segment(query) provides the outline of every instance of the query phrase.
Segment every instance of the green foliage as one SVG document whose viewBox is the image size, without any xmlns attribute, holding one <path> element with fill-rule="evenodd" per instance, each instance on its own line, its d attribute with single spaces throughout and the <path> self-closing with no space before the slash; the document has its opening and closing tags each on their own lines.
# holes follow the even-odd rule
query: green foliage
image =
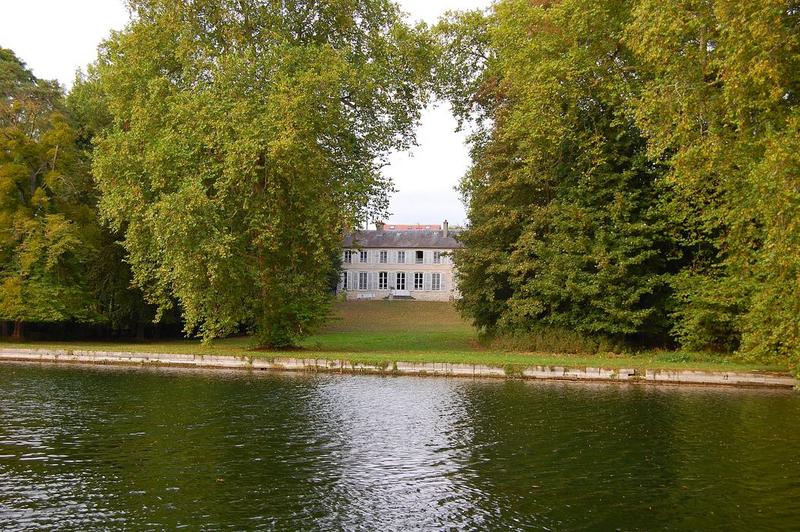
<svg viewBox="0 0 800 532">
<path fill-rule="evenodd" d="M 487 336 L 482 339 L 482 343 L 490 349 L 511 352 L 574 354 L 578 355 L 620 353 L 631 351 L 624 343 L 596 335 L 589 335 L 570 329 L 561 329 L 556 327 L 536 325 L 525 331 L 508 332 L 495 336 Z"/>
<path fill-rule="evenodd" d="M 675 193 L 670 202 L 691 248 L 698 249 L 675 284 L 682 305 L 676 313 L 676 334 L 689 348 L 740 348 L 751 356 L 766 357 L 777 355 L 800 361 L 800 286 L 798 214 L 798 91 L 800 87 L 800 3 L 775 0 L 754 3 L 719 0 L 711 2 L 657 2 L 639 1 L 626 38 L 641 61 L 640 71 L 648 78 L 640 97 L 631 104 L 636 117 L 649 139 L 651 156 L 669 160 Z"/>
<path fill-rule="evenodd" d="M 800 110 L 796 106 L 782 131 L 768 136 L 763 157 L 750 176 L 753 186 L 751 199 L 755 218 L 761 225 L 758 246 L 753 246 L 752 255 L 745 258 L 755 285 L 743 326 L 743 345 L 745 352 L 763 356 L 777 355 L 791 357 L 800 373 Z"/>
<path fill-rule="evenodd" d="M 146 303 L 140 290 L 132 286 L 132 271 L 127 261 L 125 249 L 119 243 L 120 234 L 101 224 L 97 220 L 99 236 L 96 242 L 97 251 L 86 264 L 86 281 L 92 292 L 92 297 L 100 315 L 99 322 L 109 324 L 114 330 L 142 330 L 145 323 L 154 322 L 155 308 Z M 88 168 L 91 163 L 94 139 L 102 135 L 113 123 L 105 96 L 100 86 L 96 70 L 91 65 L 86 75 L 79 73 L 74 81 L 72 89 L 66 97 L 65 104 L 77 135 L 76 141 Z M 93 187 L 90 204 L 96 210 L 98 191 Z M 174 321 L 176 317 L 171 315 L 160 321 Z"/>
<path fill-rule="evenodd" d="M 439 95 L 451 103 L 452 110 L 462 126 L 468 120 L 474 121 L 477 117 L 490 120 L 495 106 L 496 94 L 490 66 L 494 58 L 489 31 L 490 27 L 489 18 L 480 10 L 461 12 L 449 12 L 440 20 L 435 29 L 438 41 L 437 53 L 441 60 L 436 63 L 435 87 Z"/>
<path fill-rule="evenodd" d="M 456 255 L 463 310 L 488 331 L 527 331 L 543 325 L 611 338 L 661 337 L 667 333 L 665 300 L 672 247 L 660 201 L 662 168 L 646 158 L 646 145 L 623 105 L 637 82 L 627 74 L 631 58 L 621 43 L 622 24 L 628 12 L 625 2 L 563 2 L 552 7 L 509 1 L 497 5 L 489 33 L 493 51 L 480 96 L 495 92 L 487 107 L 493 118 L 492 129 L 473 153 L 474 165 L 461 186 L 469 202 L 470 225 L 462 237 L 467 248 Z M 451 24 L 441 31 L 458 31 Z"/>
<path fill-rule="evenodd" d="M 66 97 L 65 104 L 76 130 L 78 145 L 89 153 L 92 149 L 92 141 L 112 125 L 113 119 L 108 108 L 108 103 L 100 86 L 96 70 L 93 65 L 90 65 L 86 74 L 79 72 L 74 79 L 72 88 Z"/>
<path fill-rule="evenodd" d="M 457 255 L 463 311 L 483 330 L 524 336 L 549 327 L 591 336 L 664 345 L 673 339 L 688 349 L 740 350 L 743 355 L 765 360 L 777 356 L 800 362 L 800 252 L 798 162 L 800 67 L 800 6 L 797 2 L 713 0 L 699 2 L 632 0 L 537 2 L 502 0 L 486 15 L 472 12 L 451 15 L 438 26 L 443 56 L 439 89 L 464 120 L 474 120 L 473 164 L 461 187 L 469 206 L 470 225 L 462 237 L 467 247 Z"/>
<path fill-rule="evenodd" d="M 131 272 L 125 261 L 124 252 L 113 234 L 100 226 L 96 210 L 97 192 L 90 174 L 92 138 L 110 125 L 110 118 L 94 77 L 78 77 L 66 101 L 56 83 L 39 80 L 8 50 L 0 49 L 0 224 L 0 320 L 16 321 L 15 333 L 20 335 L 23 322 L 61 322 L 68 321 L 110 325 L 116 329 L 129 329 L 152 320 L 154 314 L 137 291 L 131 289 Z"/>
<path fill-rule="evenodd" d="M 403 25 L 395 5 L 385 0 L 310 3 L 246 1 L 231 3 L 206 1 L 138 0 L 130 2 L 135 22 L 106 42 L 95 69 L 114 124 L 97 142 L 93 167 L 102 196 L 100 210 L 113 229 L 122 233 L 136 284 L 162 313 L 178 300 L 189 333 L 197 333 L 206 340 L 235 332 L 244 326 L 254 332 L 258 345 L 281 346 L 293 344 L 323 322 L 329 305 L 328 278 L 342 231 L 368 212 L 384 212 L 390 185 L 377 172 L 387 151 L 409 144 L 428 81 L 431 48 L 423 31 Z"/>
<path fill-rule="evenodd" d="M 0 49 L 0 319 L 16 321 L 44 321 L 53 322 L 69 320 L 88 321 L 97 317 L 86 282 L 84 265 L 96 251 L 97 228 L 93 209 L 87 203 L 91 190 L 91 181 L 75 141 L 75 134 L 65 115 L 60 90 L 55 83 L 39 81 L 10 50 Z"/>
</svg>

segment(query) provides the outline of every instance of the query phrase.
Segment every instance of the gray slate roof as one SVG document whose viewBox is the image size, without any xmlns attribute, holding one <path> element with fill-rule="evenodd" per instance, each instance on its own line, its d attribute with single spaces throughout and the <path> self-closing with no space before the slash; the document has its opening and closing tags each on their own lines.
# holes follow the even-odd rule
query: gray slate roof
<svg viewBox="0 0 800 532">
<path fill-rule="evenodd" d="M 441 230 L 419 230 L 397 231 L 360 230 L 344 237 L 342 244 L 344 248 L 421 248 L 456 249 L 464 246 L 456 239 L 458 231 L 450 230 L 447 237 Z"/>
</svg>

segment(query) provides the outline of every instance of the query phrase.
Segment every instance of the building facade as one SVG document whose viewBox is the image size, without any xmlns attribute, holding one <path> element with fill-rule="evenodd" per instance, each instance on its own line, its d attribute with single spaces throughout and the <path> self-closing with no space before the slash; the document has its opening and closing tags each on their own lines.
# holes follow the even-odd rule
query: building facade
<svg viewBox="0 0 800 532">
<path fill-rule="evenodd" d="M 447 301 L 459 298 L 453 267 L 452 252 L 461 246 L 446 221 L 440 226 L 434 224 L 435 229 L 405 229 L 392 229 L 384 224 L 378 223 L 375 230 L 359 230 L 343 238 L 342 272 L 338 289 L 348 299 L 410 299 L 438 301 Z"/>
</svg>

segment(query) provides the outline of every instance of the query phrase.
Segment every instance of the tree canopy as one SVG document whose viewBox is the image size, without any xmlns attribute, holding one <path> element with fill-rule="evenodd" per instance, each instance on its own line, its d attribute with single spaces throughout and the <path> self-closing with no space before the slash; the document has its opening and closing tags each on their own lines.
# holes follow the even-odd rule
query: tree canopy
<svg viewBox="0 0 800 532">
<path fill-rule="evenodd" d="M 93 168 L 101 193 L 100 212 L 115 230 L 121 230 L 136 284 L 161 311 L 178 301 L 188 332 L 210 340 L 245 328 L 255 334 L 258 345 L 281 346 L 291 344 L 314 329 L 325 317 L 330 299 L 328 289 L 332 252 L 338 248 L 342 232 L 367 214 L 385 211 L 390 184 L 378 172 L 388 150 L 408 146 L 425 97 L 429 76 L 431 47 L 424 32 L 405 25 L 395 4 L 385 0 L 357 0 L 315 2 L 134 0 L 129 2 L 134 22 L 105 43 L 97 67 L 99 83 L 114 123 L 97 142 Z"/>
<path fill-rule="evenodd" d="M 774 1 L 747 3 L 724 0 L 694 2 L 631 0 L 537 2 L 501 0 L 489 11 L 452 14 L 438 25 L 442 50 L 441 93 L 449 98 L 463 121 L 473 122 L 472 167 L 460 186 L 469 206 L 469 226 L 463 236 L 466 248 L 457 255 L 463 311 L 488 333 L 526 332 L 545 325 L 637 345 L 668 345 L 674 341 L 689 349 L 739 350 L 752 356 L 800 357 L 800 242 L 797 156 L 800 12 L 797 2 Z"/>
<path fill-rule="evenodd" d="M 60 88 L 55 83 L 38 80 L 10 50 L 0 48 L 0 319 L 16 322 L 18 335 L 22 321 L 58 322 L 67 320 L 88 321 L 97 317 L 90 287 L 86 284 L 85 265 L 96 251 L 95 244 L 98 234 L 95 212 L 88 199 L 92 192 L 91 177 L 75 141 L 75 133 L 66 115 Z"/>
</svg>

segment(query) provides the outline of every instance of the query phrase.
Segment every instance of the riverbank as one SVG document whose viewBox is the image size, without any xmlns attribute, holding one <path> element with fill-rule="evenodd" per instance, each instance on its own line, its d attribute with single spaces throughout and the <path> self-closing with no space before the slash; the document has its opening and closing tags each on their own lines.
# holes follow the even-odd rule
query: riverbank
<svg viewBox="0 0 800 532">
<path fill-rule="evenodd" d="M 45 349 L 1 348 L 0 362 L 19 362 L 184 367 L 210 369 L 225 369 L 320 372 L 349 374 L 406 375 L 442 377 L 506 378 L 542 380 L 604 381 L 611 382 L 768 387 L 773 388 L 796 388 L 800 383 L 789 375 L 771 372 L 712 371 L 651 369 L 643 371 L 631 368 L 574 367 L 552 366 L 510 366 L 502 367 L 474 364 L 421 362 L 417 363 L 401 361 L 377 364 L 320 358 L 177 354 Z"/>
<path fill-rule="evenodd" d="M 791 379 L 786 367 L 753 363 L 730 356 L 701 353 L 654 351 L 631 354 L 619 353 L 571 353 L 525 352 L 494 349 L 481 344 L 473 328 L 463 320 L 449 303 L 389 301 L 349 302 L 337 305 L 335 317 L 320 333 L 305 340 L 300 349 L 279 351 L 253 350 L 248 337 L 225 339 L 206 344 L 191 340 L 156 341 L 135 343 L 63 342 L 0 343 L 0 349 L 7 359 L 20 358 L 26 361 L 120 364 L 147 364 L 256 369 L 296 369 L 308 371 L 360 372 L 364 373 L 494 377 L 510 377 L 659 382 L 691 382 L 704 384 L 763 383 L 772 378 Z"/>
</svg>

